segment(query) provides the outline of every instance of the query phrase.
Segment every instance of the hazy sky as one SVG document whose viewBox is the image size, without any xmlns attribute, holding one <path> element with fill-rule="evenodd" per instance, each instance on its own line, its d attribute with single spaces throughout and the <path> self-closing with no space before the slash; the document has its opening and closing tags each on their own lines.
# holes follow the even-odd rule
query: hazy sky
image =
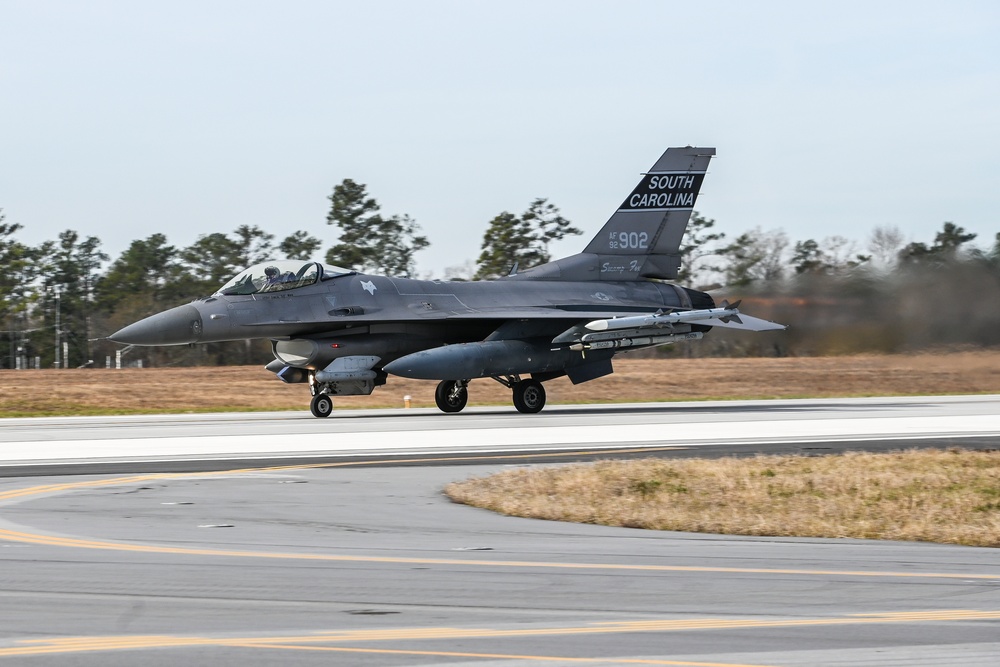
<svg viewBox="0 0 1000 667">
<path fill-rule="evenodd" d="M 1000 224 L 1000 2 L 983 2 L 619 2 L 323 2 L 185 2 L 0 0 L 0 205 L 28 243 L 51 239 L 67 227 L 99 238 L 114 257 L 132 240 L 163 231 L 175 245 L 189 245 L 201 232 L 229 232 L 241 224 L 259 225 L 280 237 L 302 228 L 332 243 L 336 231 L 324 223 L 332 187 L 346 177 L 365 183 L 387 214 L 408 213 L 421 225 L 432 246 L 418 254 L 419 271 L 426 274 L 475 258 L 488 221 L 502 210 L 522 212 L 534 197 L 547 197 L 587 234 L 556 247 L 558 256 L 580 251 L 666 146 L 691 144 L 718 147 L 697 208 L 733 236 L 756 226 L 785 229 L 794 240 L 839 234 L 863 241 L 875 225 L 897 225 L 913 240 L 931 241 L 944 220 L 955 221 L 988 245 Z"/>
</svg>

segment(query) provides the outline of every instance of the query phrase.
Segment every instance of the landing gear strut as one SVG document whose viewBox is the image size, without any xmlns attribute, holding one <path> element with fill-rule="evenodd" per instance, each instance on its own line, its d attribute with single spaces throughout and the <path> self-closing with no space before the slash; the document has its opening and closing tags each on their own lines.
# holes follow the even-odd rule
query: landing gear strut
<svg viewBox="0 0 1000 667">
<path fill-rule="evenodd" d="M 437 406 L 442 412 L 449 413 L 455 413 L 459 412 L 466 407 L 468 400 L 468 380 L 453 381 L 449 380 L 444 380 L 439 383 L 435 392 L 435 399 Z"/>
</svg>

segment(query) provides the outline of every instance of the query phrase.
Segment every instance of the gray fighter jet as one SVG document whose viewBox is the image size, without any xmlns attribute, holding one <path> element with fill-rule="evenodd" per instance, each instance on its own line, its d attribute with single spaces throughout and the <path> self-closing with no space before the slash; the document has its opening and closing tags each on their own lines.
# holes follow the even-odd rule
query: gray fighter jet
<svg viewBox="0 0 1000 667">
<path fill-rule="evenodd" d="M 785 328 L 781 325 L 740 314 L 738 303 L 717 305 L 709 294 L 672 284 L 680 265 L 679 246 L 715 148 L 668 148 L 581 253 L 490 281 L 462 282 L 416 280 L 364 274 L 345 268 L 301 261 L 273 261 L 246 268 L 212 295 L 133 323 L 110 336 L 113 341 L 133 345 L 173 345 L 262 338 L 271 340 L 275 359 L 265 367 L 286 383 L 307 383 L 312 395 L 311 410 L 316 417 L 330 416 L 335 395 L 368 395 L 391 375 L 440 381 L 434 397 L 443 412 L 459 412 L 467 405 L 469 380 L 489 377 L 511 389 L 514 407 L 522 413 L 538 413 L 546 402 L 543 382 L 566 375 L 574 385 L 613 373 L 612 359 L 618 352 L 700 338 L 714 326 L 759 331 Z"/>
</svg>

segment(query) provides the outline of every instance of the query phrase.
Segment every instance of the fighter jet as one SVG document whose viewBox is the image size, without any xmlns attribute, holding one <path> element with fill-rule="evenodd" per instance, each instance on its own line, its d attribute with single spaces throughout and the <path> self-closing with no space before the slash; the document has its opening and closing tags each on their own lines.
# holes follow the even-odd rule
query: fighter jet
<svg viewBox="0 0 1000 667">
<path fill-rule="evenodd" d="M 209 296 L 136 322 L 109 336 L 112 341 L 132 345 L 175 345 L 251 339 L 271 339 L 274 360 L 265 367 L 285 382 L 309 385 L 312 414 L 320 418 L 333 413 L 333 396 L 370 394 L 392 376 L 439 381 L 435 394 L 437 407 L 446 414 L 459 412 L 467 405 L 470 380 L 489 377 L 511 389 L 514 408 L 523 413 L 540 413 L 546 402 L 545 382 L 565 375 L 575 385 L 613 373 L 613 356 L 624 351 L 701 338 L 715 326 L 762 332 L 786 327 L 740 313 L 738 303 L 716 305 L 711 295 L 669 282 L 677 277 L 681 259 L 679 247 L 715 148 L 667 148 L 581 253 L 492 280 L 472 282 L 404 279 L 361 272 L 311 261 L 271 261 L 246 268 Z"/>
</svg>

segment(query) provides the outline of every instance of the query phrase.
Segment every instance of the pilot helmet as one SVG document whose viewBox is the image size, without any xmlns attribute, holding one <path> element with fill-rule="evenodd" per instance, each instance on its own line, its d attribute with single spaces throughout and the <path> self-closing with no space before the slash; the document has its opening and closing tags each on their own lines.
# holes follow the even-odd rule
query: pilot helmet
<svg viewBox="0 0 1000 667">
<path fill-rule="evenodd" d="M 273 266 L 268 266 L 264 271 L 265 275 L 269 278 L 275 278 L 279 273 L 278 269 Z"/>
</svg>

